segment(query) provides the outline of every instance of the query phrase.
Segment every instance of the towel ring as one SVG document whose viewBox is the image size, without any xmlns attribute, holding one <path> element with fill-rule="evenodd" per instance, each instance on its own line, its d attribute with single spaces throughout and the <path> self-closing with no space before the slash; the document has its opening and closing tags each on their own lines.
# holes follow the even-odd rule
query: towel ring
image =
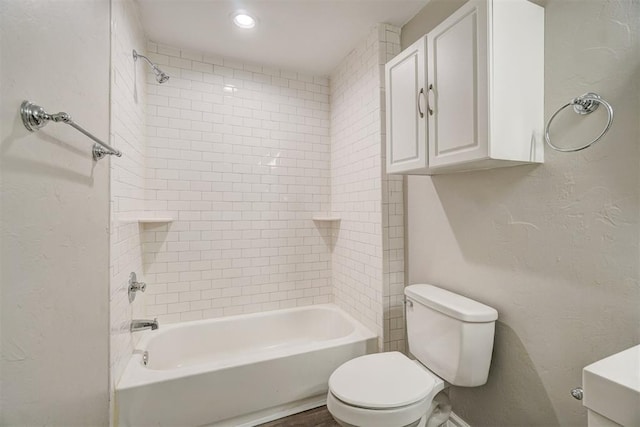
<svg viewBox="0 0 640 427">
<path fill-rule="evenodd" d="M 562 152 L 575 152 L 580 151 L 589 147 L 601 139 L 611 127 L 613 120 L 614 114 L 612 106 L 598 95 L 590 92 L 573 99 L 558 109 L 551 117 L 547 123 L 545 129 L 545 141 L 554 150 Z M 582 115 L 587 115 L 596 110 L 600 104 L 604 105 L 607 111 L 608 116 L 608 120 L 607 124 L 601 133 L 592 141 L 584 145 L 574 148 L 563 148 L 553 145 L 550 140 L 549 131 L 551 123 L 558 114 L 567 107 L 572 106 L 575 113 Z"/>
</svg>

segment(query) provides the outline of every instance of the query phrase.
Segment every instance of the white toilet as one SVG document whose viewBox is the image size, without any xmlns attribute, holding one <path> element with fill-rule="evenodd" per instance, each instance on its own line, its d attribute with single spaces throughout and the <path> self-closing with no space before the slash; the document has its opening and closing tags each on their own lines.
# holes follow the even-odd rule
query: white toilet
<svg viewBox="0 0 640 427">
<path fill-rule="evenodd" d="M 497 311 L 490 307 L 470 299 L 431 285 L 417 284 L 405 287 L 406 305 L 406 317 L 409 351 L 417 358 L 415 362 L 398 352 L 389 352 L 366 355 L 351 360 L 338 367 L 330 377 L 327 404 L 328 409 L 337 422 L 346 427 L 395 427 L 437 425 L 445 422 L 451 409 L 438 409 L 438 405 L 447 406 L 448 400 L 444 394 L 435 396 L 450 384 L 458 386 L 473 387 L 486 384 L 491 360 Z"/>
</svg>

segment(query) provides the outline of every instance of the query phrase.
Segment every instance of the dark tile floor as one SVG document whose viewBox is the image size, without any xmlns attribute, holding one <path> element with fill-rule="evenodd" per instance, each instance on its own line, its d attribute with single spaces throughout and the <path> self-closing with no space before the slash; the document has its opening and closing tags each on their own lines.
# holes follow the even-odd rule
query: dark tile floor
<svg viewBox="0 0 640 427">
<path fill-rule="evenodd" d="M 332 417 L 325 406 L 313 409 L 273 421 L 268 423 L 262 424 L 258 427 L 339 427 L 339 425 Z"/>
</svg>

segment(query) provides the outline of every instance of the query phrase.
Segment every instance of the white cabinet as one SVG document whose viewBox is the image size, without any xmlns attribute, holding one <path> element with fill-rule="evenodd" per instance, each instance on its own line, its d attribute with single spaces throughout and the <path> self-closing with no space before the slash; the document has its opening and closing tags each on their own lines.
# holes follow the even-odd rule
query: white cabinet
<svg viewBox="0 0 640 427">
<path fill-rule="evenodd" d="M 429 119 L 429 166 L 433 168 L 474 161 L 488 157 L 488 105 L 487 32 L 482 30 L 482 25 L 486 26 L 487 16 L 486 2 L 470 2 L 465 5 L 452 16 L 427 34 L 429 102 L 433 113 Z"/>
<path fill-rule="evenodd" d="M 387 132 L 387 173 L 402 173 L 408 171 L 421 171 L 426 172 L 427 159 L 426 140 L 425 94 L 426 68 L 426 38 L 421 38 L 386 64 L 385 80 L 387 93 L 394 96 L 386 96 Z"/>
<path fill-rule="evenodd" d="M 544 63 L 544 9 L 525 0 L 470 0 L 425 36 L 388 63 L 386 69 L 387 93 L 387 169 L 388 173 L 433 174 L 543 162 Z M 404 63 L 409 59 L 418 66 L 426 66 L 426 77 L 415 72 L 415 89 L 405 82 L 412 76 Z"/>
</svg>

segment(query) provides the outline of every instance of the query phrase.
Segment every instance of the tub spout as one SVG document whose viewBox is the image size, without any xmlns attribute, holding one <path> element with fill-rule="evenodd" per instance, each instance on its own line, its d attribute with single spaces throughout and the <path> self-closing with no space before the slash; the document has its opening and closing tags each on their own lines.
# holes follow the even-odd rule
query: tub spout
<svg viewBox="0 0 640 427">
<path fill-rule="evenodd" d="M 154 320 L 142 320 L 140 319 L 132 320 L 130 327 L 130 331 L 133 332 L 149 329 L 154 330 L 160 328 L 156 317 Z"/>
</svg>

